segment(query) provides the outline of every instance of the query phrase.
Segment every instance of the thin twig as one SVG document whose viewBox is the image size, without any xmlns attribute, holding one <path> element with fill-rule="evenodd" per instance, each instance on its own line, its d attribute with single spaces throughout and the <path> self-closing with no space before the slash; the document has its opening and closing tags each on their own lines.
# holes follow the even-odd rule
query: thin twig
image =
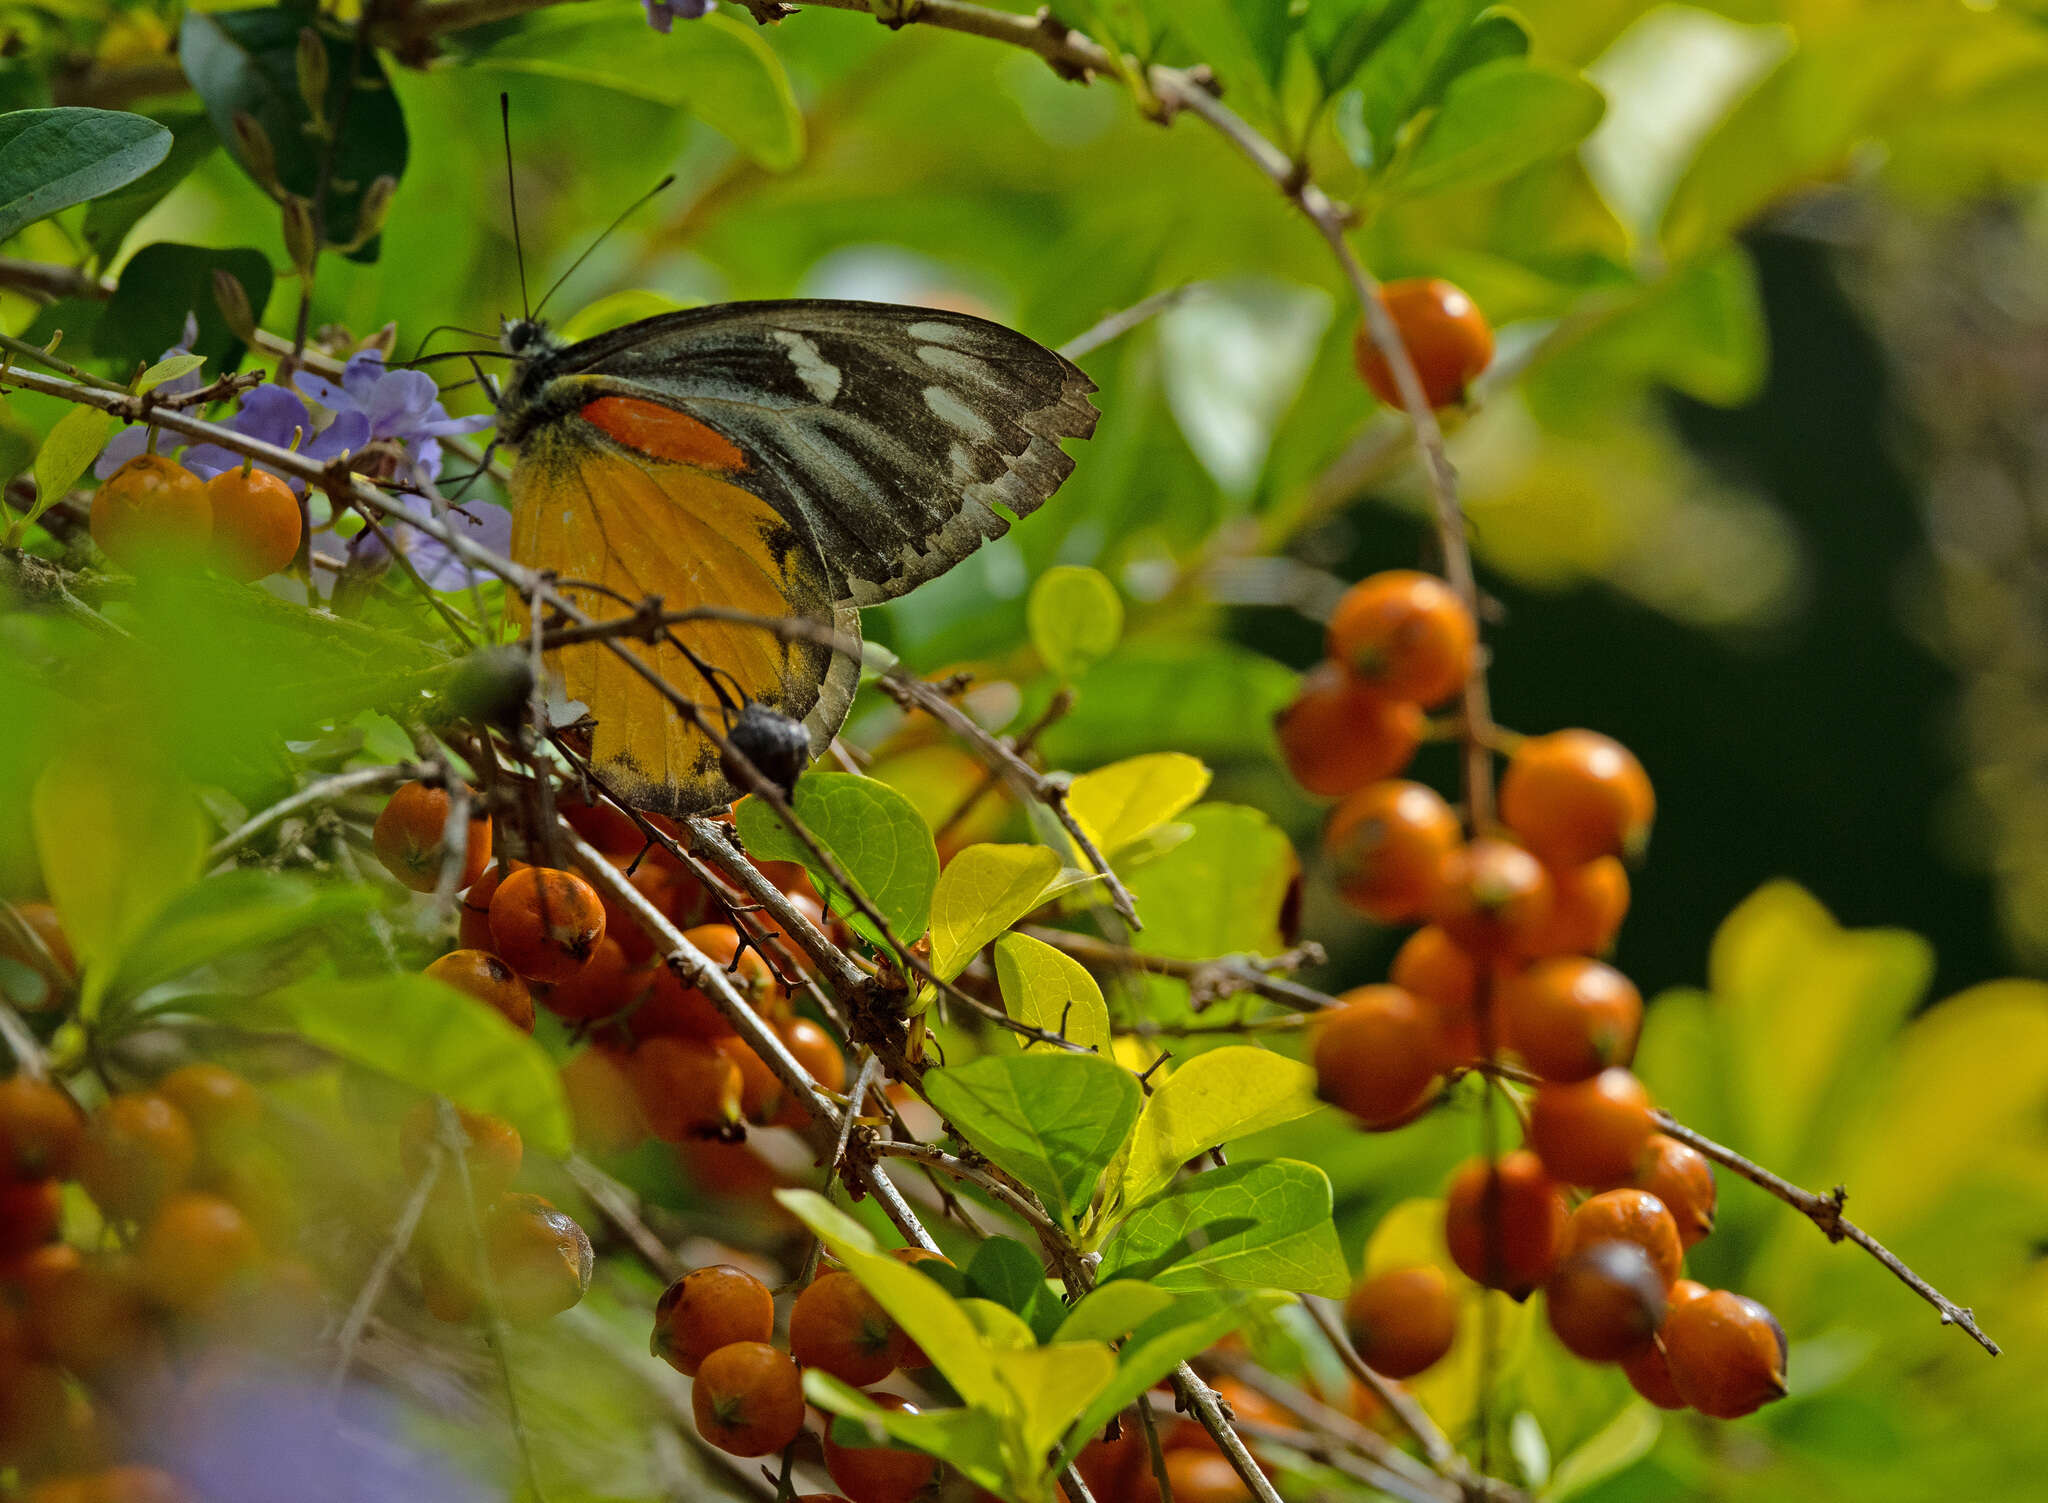
<svg viewBox="0 0 2048 1503">
<path fill-rule="evenodd" d="M 262 810 L 213 845 L 207 853 L 206 864 L 211 866 L 233 854 L 255 836 L 304 809 L 336 800 L 358 792 L 401 784 L 417 777 L 419 772 L 410 762 L 354 770 L 316 780 L 289 796 Z"/>
<path fill-rule="evenodd" d="M 1131 306 L 1108 315 L 1086 330 L 1058 347 L 1057 353 L 1070 360 L 1078 360 L 1138 327 L 1147 321 L 1174 308 L 1191 297 L 1208 289 L 1206 283 L 1190 282 L 1156 293 Z"/>
<path fill-rule="evenodd" d="M 1323 963 L 1327 958 L 1320 945 L 1309 942 L 1269 958 L 1244 953 L 1199 960 L 1156 955 L 1081 933 L 1026 924 L 1019 931 L 1081 961 L 1111 969 L 1131 969 L 1176 978 L 1208 990 L 1212 1001 L 1245 990 L 1311 1010 L 1320 1010 L 1339 1005 L 1336 997 L 1274 974 Z"/>
<path fill-rule="evenodd" d="M 1741 1175 L 1808 1217 L 1832 1242 L 1851 1241 L 1865 1250 L 1911 1290 L 1936 1309 L 1943 1325 L 1956 1325 L 1993 1356 L 2001 1355 L 2001 1348 L 1977 1326 L 1972 1309 L 1954 1304 L 1867 1232 L 1841 1214 L 1847 1198 L 1847 1188 L 1839 1185 L 1825 1196 L 1798 1187 L 1732 1149 L 1702 1135 L 1661 1110 L 1654 1113 L 1659 1130 Z"/>
<path fill-rule="evenodd" d="M 1431 1467 L 1465 1486 L 1471 1472 L 1448 1438 L 1414 1399 L 1367 1365 L 1352 1346 L 1341 1325 L 1324 1302 L 1312 1296 L 1304 1296 L 1302 1304 L 1352 1377 L 1371 1390 L 1419 1444 Z"/>
<path fill-rule="evenodd" d="M 342 1322 L 336 1338 L 337 1353 L 329 1373 L 327 1389 L 330 1403 L 338 1401 L 354 1360 L 358 1344 L 393 1271 L 409 1249 L 430 1198 L 442 1174 L 446 1151 L 439 1133 L 428 1144 L 428 1158 L 391 1231 Z"/>
</svg>

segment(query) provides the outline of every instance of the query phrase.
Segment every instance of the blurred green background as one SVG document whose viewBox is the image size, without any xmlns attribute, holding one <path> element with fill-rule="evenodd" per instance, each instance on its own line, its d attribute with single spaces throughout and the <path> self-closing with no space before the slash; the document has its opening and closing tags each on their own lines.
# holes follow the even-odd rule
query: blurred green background
<svg viewBox="0 0 2048 1503">
<path fill-rule="evenodd" d="M 2048 1453 L 2038 1397 L 2048 1383 L 2048 1006 L 2037 989 L 1990 989 L 1912 1018 L 1932 1001 L 2002 976 L 2048 974 L 2048 104 L 2048 11 L 2038 4 L 1534 1 L 1503 11 L 1532 67 L 1603 97 L 1605 116 L 1426 190 L 1376 153 L 1370 86 L 1312 113 L 1206 50 L 1228 5 L 1074 6 L 1075 24 L 1155 23 L 1168 61 L 1209 56 L 1246 114 L 1298 126 L 1321 181 L 1366 212 L 1356 243 L 1376 274 L 1451 276 L 1501 329 L 1501 373 L 1450 426 L 1487 593 L 1496 713 L 1516 730 L 1591 725 L 1629 744 L 1655 779 L 1661 814 L 1617 958 L 1655 1004 L 1642 1072 L 1676 1111 L 1810 1184 L 1851 1183 L 1851 1209 L 1978 1309 L 2012 1354 L 1992 1363 L 1876 1269 L 1738 1184 L 1704 1263 L 1775 1307 L 1794 1339 L 1794 1400 L 1742 1427 L 1652 1423 L 1639 1405 L 1594 1437 L 1557 1435 L 1517 1461 L 1532 1480 L 1582 1441 L 1594 1454 L 1554 1489 L 1608 1498 L 1966 1499 L 2036 1495 Z M 1095 564 L 1124 589 L 1131 629 L 1042 745 L 1053 764 L 1078 769 L 1155 747 L 1194 751 L 1218 770 L 1214 796 L 1260 807 L 1287 829 L 1308 868 L 1304 932 L 1329 946 L 1331 988 L 1375 979 L 1396 939 L 1346 914 L 1316 870 L 1317 806 L 1275 763 L 1268 719 L 1320 651 L 1319 611 L 1363 572 L 1433 560 L 1401 419 L 1377 410 L 1349 370 L 1354 309 L 1323 244 L 1262 179 L 1200 122 L 1146 123 L 1110 80 L 1078 88 L 1020 51 L 823 10 L 760 31 L 734 6 L 658 37 L 629 0 L 595 0 L 452 36 L 430 67 L 390 69 L 411 149 L 377 261 L 323 266 L 312 319 L 363 336 L 395 323 L 402 354 L 444 322 L 488 334 L 519 305 L 496 115 L 507 90 L 529 279 L 547 287 L 622 208 L 669 171 L 680 181 L 594 252 L 550 308 L 583 331 L 674 301 L 808 294 L 950 303 L 1059 344 L 1155 292 L 1188 288 L 1174 308 L 1086 357 L 1104 419 L 1068 487 L 1016 533 L 867 623 L 922 670 L 967 663 L 1022 684 L 1019 724 L 1043 701 L 1022 631 L 1025 590 L 1053 562 Z M 109 102 L 191 122 L 193 98 L 158 69 L 175 12 L 79 5 L 7 8 L 6 105 Z M 1470 1118 L 1450 1113 L 1396 1142 L 1305 1123 L 1272 1143 L 1330 1168 L 1353 1251 L 1388 1206 L 1433 1190 L 1469 1144 Z M 274 206 L 218 151 L 93 264 L 105 272 L 163 240 L 285 256 Z M 6 320 L 92 349 L 100 303 L 5 297 Z M 36 225 L 7 249 L 44 262 L 82 259 L 76 223 Z M 265 323 L 289 328 L 298 287 L 280 278 Z M 853 739 L 883 745 L 892 717 L 869 706 Z M 1449 790 L 1449 751 L 1428 749 L 1421 774 Z M 56 409 L 19 397 L 22 420 L 45 426 Z"/>
</svg>

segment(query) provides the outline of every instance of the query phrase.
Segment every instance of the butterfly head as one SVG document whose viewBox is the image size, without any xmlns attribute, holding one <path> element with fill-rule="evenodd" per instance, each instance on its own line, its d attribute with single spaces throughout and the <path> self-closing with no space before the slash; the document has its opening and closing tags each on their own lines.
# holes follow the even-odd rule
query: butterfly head
<svg viewBox="0 0 2048 1503">
<path fill-rule="evenodd" d="M 504 319 L 501 325 L 500 346 L 506 354 L 516 360 L 528 360 L 559 342 L 544 321 L 530 317 Z"/>
</svg>

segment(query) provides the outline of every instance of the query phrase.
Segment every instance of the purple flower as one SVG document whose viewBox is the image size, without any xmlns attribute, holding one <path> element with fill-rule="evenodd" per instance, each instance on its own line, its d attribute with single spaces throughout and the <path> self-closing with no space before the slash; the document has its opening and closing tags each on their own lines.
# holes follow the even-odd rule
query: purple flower
<svg viewBox="0 0 2048 1503">
<path fill-rule="evenodd" d="M 649 25 L 662 34 L 669 35 L 674 19 L 693 20 L 702 18 L 714 8 L 714 0 L 641 0 Z"/>
<path fill-rule="evenodd" d="M 339 385 L 302 371 L 295 380 L 298 389 L 340 416 L 351 414 L 362 416 L 372 440 L 403 442 L 408 457 L 397 478 L 415 485 L 424 485 L 438 476 L 441 460 L 440 437 L 477 431 L 495 422 L 489 414 L 452 419 L 440 402 L 438 386 L 427 373 L 409 370 L 387 371 L 381 351 L 365 350 L 349 359 Z"/>
<path fill-rule="evenodd" d="M 241 435 L 295 451 L 320 464 L 359 450 L 371 437 L 369 420 L 360 413 L 339 412 L 327 426 L 316 431 L 311 413 L 299 396 L 276 384 L 263 384 L 243 395 L 241 409 L 227 425 Z M 182 463 L 205 479 L 247 462 L 244 456 L 217 444 L 199 444 L 186 451 Z M 282 476 L 295 491 L 303 491 L 306 483 L 295 476 Z M 272 468 L 258 460 L 256 468 Z"/>
<path fill-rule="evenodd" d="M 436 538 L 423 534 L 412 537 L 407 548 L 407 556 L 430 588 L 442 591 L 461 590 L 492 576 L 486 571 L 471 569 L 456 552 Z M 503 556 L 509 552 L 512 520 L 510 510 L 487 502 L 474 502 L 443 510 L 441 519 L 464 540 Z M 398 499 L 408 512 L 422 517 L 431 515 L 430 504 L 423 497 L 407 496 Z"/>
</svg>

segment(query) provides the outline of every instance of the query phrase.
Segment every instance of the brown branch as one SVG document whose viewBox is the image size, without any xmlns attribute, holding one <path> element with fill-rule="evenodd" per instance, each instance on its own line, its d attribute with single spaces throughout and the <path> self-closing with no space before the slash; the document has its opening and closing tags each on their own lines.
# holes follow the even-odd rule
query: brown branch
<svg viewBox="0 0 2048 1503">
<path fill-rule="evenodd" d="M 1243 954 L 1204 959 L 1188 959 L 1157 955 L 1077 932 L 1026 925 L 1020 931 L 1080 961 L 1110 969 L 1137 970 L 1187 981 L 1192 994 L 1200 988 L 1212 1002 L 1245 991 L 1314 1011 L 1339 1005 L 1336 997 L 1274 974 L 1323 963 L 1326 958 L 1321 946 L 1309 942 L 1272 957 Z"/>
<path fill-rule="evenodd" d="M 0 255 L 0 286 L 32 296 L 52 300 L 67 298 L 102 300 L 111 296 L 116 282 L 111 277 L 98 277 L 76 268 Z"/>
<path fill-rule="evenodd" d="M 2001 1355 L 2001 1348 L 1978 1327 L 1970 1308 L 1956 1305 L 1868 1233 L 1841 1214 L 1847 1198 L 1847 1188 L 1839 1185 L 1825 1196 L 1800 1188 L 1730 1148 L 1702 1135 L 1661 1110 L 1654 1114 L 1660 1131 L 1741 1175 L 1808 1217 L 1833 1242 L 1850 1241 L 1863 1248 L 1901 1282 L 1936 1309 L 1943 1325 L 1956 1325 L 1993 1356 Z"/>
<path fill-rule="evenodd" d="M 317 780 L 261 811 L 215 843 L 206 854 L 206 865 L 211 866 L 232 855 L 256 835 L 302 810 L 360 792 L 392 786 L 412 780 L 419 772 L 412 764 L 402 763 L 355 770 Z"/>
</svg>

